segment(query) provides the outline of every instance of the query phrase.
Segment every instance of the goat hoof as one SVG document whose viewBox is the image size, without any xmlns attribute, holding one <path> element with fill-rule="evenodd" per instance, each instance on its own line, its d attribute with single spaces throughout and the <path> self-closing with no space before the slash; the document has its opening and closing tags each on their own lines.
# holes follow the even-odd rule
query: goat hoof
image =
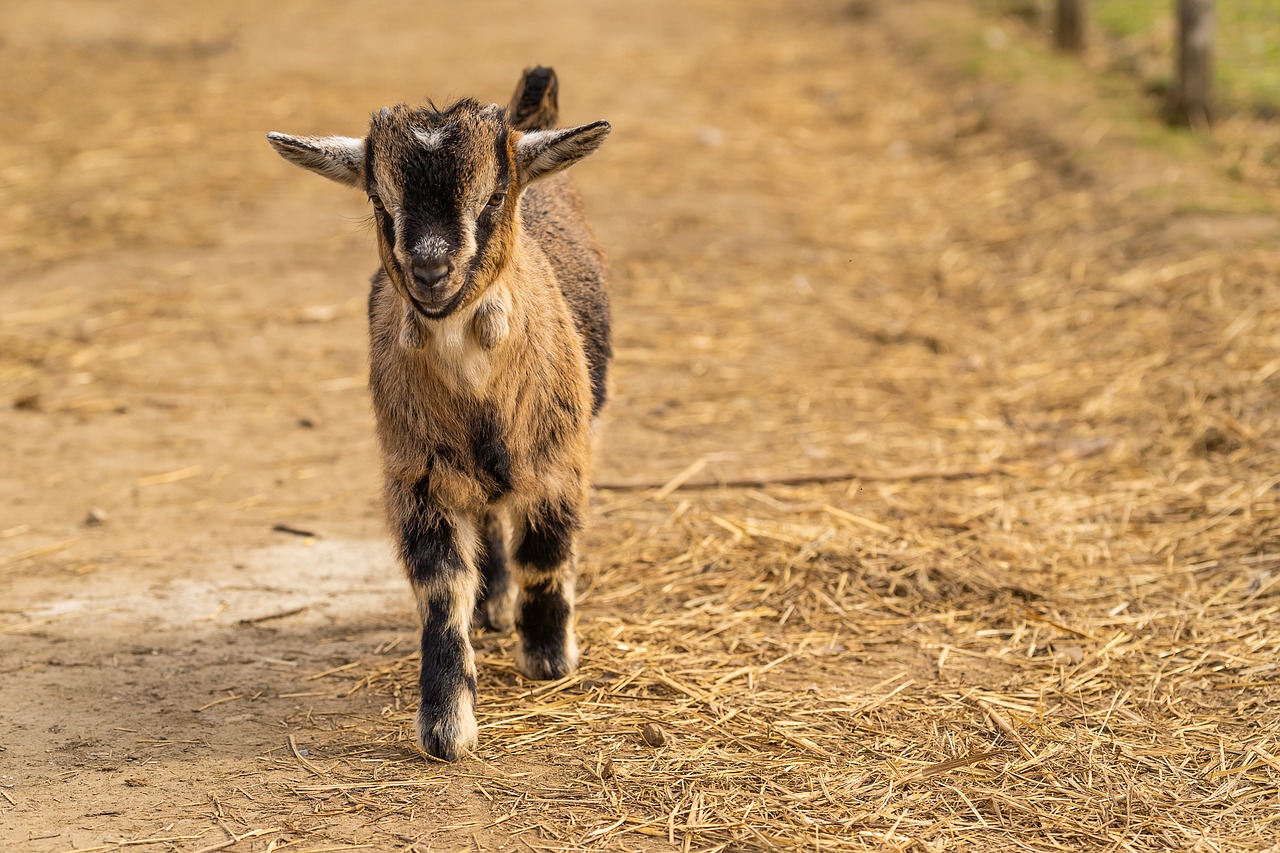
<svg viewBox="0 0 1280 853">
<path fill-rule="evenodd" d="M 440 717 L 420 709 L 417 720 L 417 733 L 419 745 L 423 751 L 434 757 L 447 761 L 455 761 L 466 753 L 474 751 L 478 741 L 476 721 L 472 712 L 468 709 L 457 709 L 452 715 Z"/>
<path fill-rule="evenodd" d="M 556 680 L 572 674 L 578 669 L 578 656 L 576 647 L 565 651 L 526 651 L 521 644 L 517 649 L 516 660 L 518 669 L 524 676 L 533 680 Z"/>
</svg>

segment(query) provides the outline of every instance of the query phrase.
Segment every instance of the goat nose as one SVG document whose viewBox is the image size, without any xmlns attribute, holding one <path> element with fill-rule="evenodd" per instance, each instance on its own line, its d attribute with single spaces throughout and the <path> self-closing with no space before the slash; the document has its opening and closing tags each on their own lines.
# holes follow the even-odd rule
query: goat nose
<svg viewBox="0 0 1280 853">
<path fill-rule="evenodd" d="M 448 276 L 452 268 L 447 259 L 439 258 L 431 259 L 415 259 L 413 263 L 413 278 L 421 285 L 427 287 L 434 286 Z"/>
</svg>

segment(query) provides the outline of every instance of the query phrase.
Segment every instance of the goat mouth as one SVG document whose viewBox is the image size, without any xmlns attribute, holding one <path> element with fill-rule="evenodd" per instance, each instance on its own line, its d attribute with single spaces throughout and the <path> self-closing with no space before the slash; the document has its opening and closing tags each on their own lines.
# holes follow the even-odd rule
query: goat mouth
<svg viewBox="0 0 1280 853">
<path fill-rule="evenodd" d="M 425 319 L 440 319 L 447 316 L 459 307 L 467 289 L 464 285 L 441 300 L 421 300 L 410 292 L 405 293 L 411 308 L 421 317 Z"/>
</svg>

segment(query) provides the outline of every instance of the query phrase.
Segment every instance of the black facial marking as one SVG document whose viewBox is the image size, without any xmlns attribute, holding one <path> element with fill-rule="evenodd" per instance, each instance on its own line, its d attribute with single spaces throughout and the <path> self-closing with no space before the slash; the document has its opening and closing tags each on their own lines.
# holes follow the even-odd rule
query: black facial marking
<svg viewBox="0 0 1280 853">
<path fill-rule="evenodd" d="M 412 110 L 402 105 L 374 116 L 366 152 L 366 189 L 374 192 L 371 177 L 375 142 L 380 166 L 401 189 L 398 212 L 399 240 L 391 217 L 375 211 L 382 239 L 388 244 L 411 250 L 429 240 L 452 260 L 464 243 L 464 235 L 474 227 L 476 251 L 469 261 L 459 291 L 445 304 L 429 306 L 414 305 L 423 315 L 434 318 L 446 316 L 468 300 L 475 286 L 476 273 L 492 274 L 504 261 L 493 254 L 493 246 L 503 242 L 495 239 L 510 216 L 505 216 L 509 202 L 492 206 L 484 205 L 477 218 L 476 205 L 495 193 L 507 193 L 511 180 L 511 156 L 507 149 L 509 130 L 503 113 L 492 114 L 472 99 L 464 99 L 442 110 L 429 103 L 427 107 Z M 417 131 L 443 135 L 444 142 L 436 146 L 422 144 L 416 137 Z M 495 186 L 478 185 L 479 175 L 495 174 Z"/>
<path fill-rule="evenodd" d="M 509 190 L 510 178 L 510 165 L 507 148 L 509 137 L 509 130 L 504 124 L 495 138 L 494 145 L 494 156 L 499 170 L 493 192 L 505 194 Z"/>
<path fill-rule="evenodd" d="M 395 235 L 394 223 L 389 213 L 383 209 L 379 209 L 375 208 L 374 215 L 380 231 L 389 248 L 394 249 L 396 244 Z"/>
<path fill-rule="evenodd" d="M 475 229 L 476 253 L 472 261 L 471 268 L 473 273 L 489 260 L 489 247 L 501 219 L 501 214 L 505 206 L 505 202 L 497 205 L 485 205 L 476 220 Z M 492 193 L 504 194 L 508 191 L 510 182 L 510 164 L 508 159 L 507 142 L 509 132 L 504 125 L 495 138 L 494 153 L 498 171 L 496 183 Z"/>
<path fill-rule="evenodd" d="M 469 182 L 472 165 L 446 144 L 437 149 L 410 149 L 399 165 L 402 173 L 404 236 L 406 246 L 415 246 L 427 233 L 445 240 L 452 254 L 461 245 L 460 221 L 463 189 Z M 454 113 L 465 101 L 457 104 L 442 113 L 433 109 L 416 111 L 411 122 L 414 126 L 444 132 Z"/>
<path fill-rule="evenodd" d="M 474 458 L 478 473 L 490 480 L 489 495 L 490 500 L 496 500 L 511 490 L 512 484 L 511 459 L 500 422 L 492 410 L 482 410 L 473 417 L 471 428 Z"/>
<path fill-rule="evenodd" d="M 580 519 L 575 508 L 567 504 L 545 507 L 537 521 L 528 525 L 515 556 L 518 561 L 538 570 L 549 571 L 563 564 L 571 555 L 574 536 L 580 527 Z"/>
<path fill-rule="evenodd" d="M 366 195 L 374 195 L 377 189 L 374 180 L 374 147 L 372 134 L 366 141 L 365 148 L 364 168 Z"/>
<path fill-rule="evenodd" d="M 546 584 L 536 584 L 525 587 L 517 622 L 526 652 L 547 661 L 563 661 L 567 651 L 565 647 L 566 627 L 571 617 L 571 608 L 560 589 Z"/>
<path fill-rule="evenodd" d="M 374 144 L 372 134 L 365 144 L 364 159 L 364 169 L 366 194 L 372 198 L 377 195 L 377 188 L 374 180 L 375 162 Z M 389 247 L 395 247 L 394 224 L 385 209 L 378 205 L 374 205 L 374 215 L 380 232 Z"/>
</svg>

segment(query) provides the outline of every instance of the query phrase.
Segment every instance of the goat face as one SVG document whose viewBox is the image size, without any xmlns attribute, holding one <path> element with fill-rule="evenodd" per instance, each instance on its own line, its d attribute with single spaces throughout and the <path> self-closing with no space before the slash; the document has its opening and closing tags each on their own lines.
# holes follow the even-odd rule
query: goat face
<svg viewBox="0 0 1280 853">
<path fill-rule="evenodd" d="M 603 121 L 564 130 L 515 131 L 509 127 L 504 109 L 467 99 L 444 110 L 399 105 L 374 113 L 367 138 L 297 137 L 271 133 L 268 140 L 285 159 L 331 179 L 366 191 L 373 206 L 382 265 L 407 307 L 426 320 L 444 317 L 473 300 L 504 268 L 518 233 L 518 199 L 525 185 L 563 169 L 595 150 L 610 132 L 610 125 Z"/>
<path fill-rule="evenodd" d="M 505 262 L 515 225 L 513 184 L 514 164 L 508 132 L 499 107 L 481 108 L 475 101 L 463 101 L 444 111 L 398 107 L 375 114 L 365 148 L 364 170 L 365 188 L 373 206 L 383 264 L 411 306 L 427 318 L 443 317 L 465 302 L 468 295 L 496 276 Z"/>
</svg>

